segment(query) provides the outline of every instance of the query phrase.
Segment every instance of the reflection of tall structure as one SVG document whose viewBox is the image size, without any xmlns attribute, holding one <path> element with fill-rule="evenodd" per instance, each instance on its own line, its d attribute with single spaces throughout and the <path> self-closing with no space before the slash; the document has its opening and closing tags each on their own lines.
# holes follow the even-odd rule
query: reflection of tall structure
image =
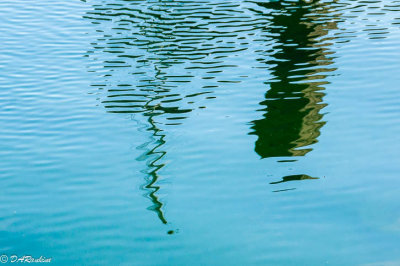
<svg viewBox="0 0 400 266">
<path fill-rule="evenodd" d="M 175 103 L 186 99 L 185 95 L 172 92 L 177 86 L 166 73 L 164 69 L 174 65 L 173 55 L 164 52 L 173 50 L 174 46 L 169 33 L 161 30 L 168 21 L 163 19 L 149 9 L 150 5 L 142 7 L 143 13 L 126 1 L 112 1 L 93 4 L 93 9 L 85 15 L 95 24 L 100 24 L 97 31 L 101 33 L 96 41 L 92 43 L 93 49 L 87 53 L 95 62 L 99 62 L 100 66 L 96 69 L 96 64 L 89 70 L 97 73 L 98 79 L 92 86 L 96 87 L 102 96 L 101 103 L 109 113 L 133 114 L 138 113 L 142 115 L 133 118 L 140 124 L 143 131 L 150 132 L 149 141 L 137 147 L 144 152 L 137 160 L 143 161 L 147 164 L 141 172 L 145 175 L 145 182 L 142 186 L 146 196 L 151 200 L 152 204 L 148 209 L 154 211 L 162 223 L 167 223 L 163 210 L 163 204 L 156 193 L 161 189 L 157 184 L 159 177 L 158 171 L 164 166 L 161 159 L 168 153 L 161 148 L 165 143 L 165 134 L 162 129 L 163 125 L 176 124 L 185 118 L 184 114 L 192 111 L 192 106 L 183 107 Z"/>
<path fill-rule="evenodd" d="M 107 112 L 128 114 L 141 113 L 134 119 L 145 125 L 143 129 L 151 134 L 150 141 L 138 147 L 145 152 L 139 159 L 147 162 L 143 171 L 147 183 L 142 186 L 152 203 L 151 210 L 155 211 L 162 222 L 167 223 L 162 210 L 163 205 L 157 194 L 160 188 L 157 184 L 159 170 L 164 166 L 162 161 L 167 152 L 163 149 L 167 126 L 179 125 L 193 109 L 203 107 L 198 104 L 199 98 L 208 99 L 208 93 L 212 93 L 211 88 L 215 89 L 221 85 L 214 76 L 229 67 L 222 59 L 228 53 L 234 53 L 239 49 L 232 40 L 236 38 L 231 29 L 210 27 L 211 24 L 219 25 L 226 16 L 227 9 L 225 0 L 214 1 L 212 5 L 206 2 L 157 0 L 153 1 L 127 0 L 113 0 L 107 1 L 91 0 L 92 9 L 84 15 L 96 26 L 97 39 L 92 42 L 92 49 L 87 52 L 93 63 L 89 68 L 97 77 L 92 86 L 96 88 L 102 104 Z M 195 79 L 197 83 L 190 83 Z M 234 9 L 236 5 L 230 5 Z"/>
<path fill-rule="evenodd" d="M 320 134 L 320 129 L 324 124 L 320 110 L 325 106 L 322 102 L 325 81 L 326 73 L 335 69 L 325 67 L 333 62 L 329 55 L 327 39 L 323 39 L 329 29 L 335 28 L 335 23 L 331 22 L 329 4 L 316 1 L 308 3 L 301 1 L 283 1 L 257 3 L 257 5 L 272 10 L 268 13 L 270 24 L 267 28 L 267 35 L 275 41 L 272 57 L 267 63 L 272 71 L 273 79 L 268 82 L 270 88 L 265 95 L 265 99 L 259 104 L 265 107 L 263 118 L 252 122 L 254 131 L 250 133 L 258 136 L 255 146 L 255 150 L 262 158 L 275 157 L 303 156 L 311 150 L 310 145 L 317 142 L 317 138 Z"/>
</svg>

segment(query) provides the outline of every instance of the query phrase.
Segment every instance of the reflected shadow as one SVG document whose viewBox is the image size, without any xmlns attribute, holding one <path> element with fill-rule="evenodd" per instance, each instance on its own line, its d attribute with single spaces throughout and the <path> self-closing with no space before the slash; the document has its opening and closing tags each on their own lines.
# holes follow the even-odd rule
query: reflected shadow
<svg viewBox="0 0 400 266">
<path fill-rule="evenodd" d="M 256 2 L 257 6 L 269 10 L 263 12 L 270 22 L 265 29 L 265 35 L 274 41 L 272 49 L 262 53 L 263 58 L 258 59 L 268 65 L 273 77 L 270 81 L 266 82 L 269 86 L 264 99 L 260 104 L 262 106 L 263 118 L 252 122 L 252 135 L 256 135 L 255 151 L 261 158 L 280 157 L 292 157 L 303 156 L 312 150 L 312 145 L 316 143 L 321 129 L 325 123 L 321 111 L 326 105 L 323 101 L 325 85 L 329 83 L 325 78 L 336 69 L 329 67 L 333 62 L 332 53 L 329 49 L 330 42 L 333 38 L 327 36 L 330 29 L 336 29 L 336 24 L 331 16 L 332 11 L 329 2 L 315 1 L 309 2 L 283 0 L 285 1 Z M 275 184 L 293 180 L 314 179 L 306 175 L 294 175 L 281 178 L 282 181 L 270 183 Z M 288 162 L 293 160 L 286 158 L 280 162 Z M 264 61 L 264 58 L 269 55 L 270 59 Z M 261 10 L 253 10 L 257 12 Z"/>
</svg>

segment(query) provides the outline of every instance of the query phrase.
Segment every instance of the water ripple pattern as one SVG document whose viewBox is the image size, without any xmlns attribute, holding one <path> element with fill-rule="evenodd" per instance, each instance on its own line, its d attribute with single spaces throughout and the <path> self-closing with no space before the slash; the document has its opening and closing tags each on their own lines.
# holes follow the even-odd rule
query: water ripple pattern
<svg viewBox="0 0 400 266">
<path fill-rule="evenodd" d="M 400 265 L 398 241 L 400 234 L 399 197 L 400 93 L 399 88 L 400 0 L 332 0 L 302 1 L 248 0 L 232 1 L 210 0 L 70 0 L 5 0 L 0 3 L 2 13 L 0 39 L 0 255 L 26 255 L 51 257 L 57 265 Z"/>
</svg>

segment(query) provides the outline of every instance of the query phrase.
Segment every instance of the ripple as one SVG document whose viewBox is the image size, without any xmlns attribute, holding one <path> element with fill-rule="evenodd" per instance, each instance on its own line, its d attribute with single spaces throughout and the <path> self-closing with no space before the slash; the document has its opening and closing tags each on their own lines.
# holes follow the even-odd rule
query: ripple
<svg viewBox="0 0 400 266">
<path fill-rule="evenodd" d="M 282 1 L 161 0 L 13 1 L 1 1 L 0 86 L 0 182 L 2 186 L 0 213 L 0 239 L 4 253 L 51 255 L 61 264 L 117 264 L 164 265 L 166 261 L 177 265 L 196 264 L 290 264 L 318 265 L 322 264 L 355 265 L 377 261 L 396 261 L 395 243 L 399 239 L 393 227 L 397 220 L 398 179 L 399 107 L 398 48 L 400 33 L 399 1 L 358 0 Z"/>
</svg>

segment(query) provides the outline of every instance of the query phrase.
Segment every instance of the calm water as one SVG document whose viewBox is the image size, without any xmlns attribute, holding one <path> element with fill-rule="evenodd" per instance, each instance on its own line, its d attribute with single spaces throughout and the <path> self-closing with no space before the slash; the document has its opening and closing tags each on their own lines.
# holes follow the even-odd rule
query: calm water
<svg viewBox="0 0 400 266">
<path fill-rule="evenodd" d="M 52 258 L 53 264 L 64 265 L 400 265 L 400 80 L 400 0 L 259 1 L 185 0 L 172 1 L 114 0 L 2 0 L 0 4 L 1 16 L 0 27 L 0 254 Z"/>
</svg>

